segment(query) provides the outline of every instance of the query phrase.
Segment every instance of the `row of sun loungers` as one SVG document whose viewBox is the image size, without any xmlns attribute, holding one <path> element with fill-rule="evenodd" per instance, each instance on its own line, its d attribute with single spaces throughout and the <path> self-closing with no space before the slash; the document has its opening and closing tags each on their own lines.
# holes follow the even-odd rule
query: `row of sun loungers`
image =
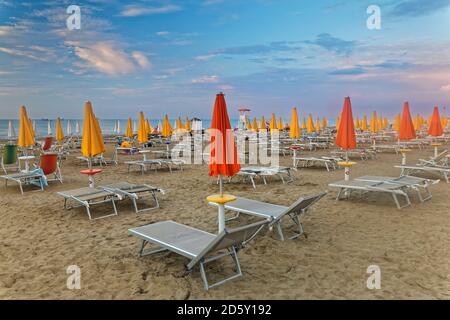
<svg viewBox="0 0 450 320">
<path fill-rule="evenodd" d="M 269 167 L 259 166 L 254 166 L 252 167 L 246 167 L 242 168 L 236 175 L 236 177 L 242 177 L 242 181 L 250 180 L 254 189 L 256 189 L 255 179 L 262 179 L 264 184 L 267 185 L 267 177 L 271 177 L 275 176 L 279 178 L 284 184 L 288 182 L 288 183 L 293 181 L 293 176 L 291 172 L 291 168 L 282 166 L 273 166 Z M 230 183 L 234 177 L 229 177 L 229 181 Z"/>
<path fill-rule="evenodd" d="M 126 161 L 125 163 L 128 167 L 128 173 L 131 167 L 136 167 L 140 168 L 141 173 L 144 174 L 149 169 L 153 169 L 156 171 L 162 168 L 166 168 L 172 173 L 173 168 L 177 168 L 181 171 L 183 171 L 183 165 L 186 163 L 182 160 L 178 159 L 149 159 L 145 160 Z"/>
</svg>

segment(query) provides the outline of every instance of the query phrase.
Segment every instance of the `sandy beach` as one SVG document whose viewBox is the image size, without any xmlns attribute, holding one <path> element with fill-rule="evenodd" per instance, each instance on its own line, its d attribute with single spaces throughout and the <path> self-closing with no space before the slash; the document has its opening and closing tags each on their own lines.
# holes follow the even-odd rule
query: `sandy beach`
<svg viewBox="0 0 450 320">
<path fill-rule="evenodd" d="M 328 173 L 325 169 L 300 169 L 294 173 L 296 181 L 283 185 L 280 181 L 271 179 L 267 186 L 259 182 L 255 191 L 250 184 L 234 183 L 225 185 L 225 191 L 234 195 L 286 205 L 303 196 L 329 190 L 327 194 L 303 220 L 308 237 L 281 242 L 271 230 L 259 236 L 239 254 L 244 277 L 205 292 L 197 269 L 191 273 L 185 272 L 184 265 L 188 260 L 172 253 L 164 253 L 142 258 L 137 257 L 138 240 L 126 234 L 129 228 L 164 220 L 172 220 L 214 233 L 217 229 L 217 210 L 207 204 L 206 197 L 218 191 L 215 179 L 208 177 L 208 165 L 187 165 L 184 171 L 167 172 L 163 170 L 142 175 L 137 171 L 128 173 L 123 161 L 141 156 L 120 156 L 120 166 L 109 166 L 95 179 L 98 184 L 120 181 L 147 183 L 164 189 L 167 193 L 159 196 L 162 208 L 138 215 L 134 213 L 130 201 L 119 202 L 119 216 L 90 222 L 83 208 L 66 211 L 63 207 L 63 199 L 55 192 L 87 186 L 87 178 L 78 172 L 87 166 L 74 158 L 78 153 L 74 151 L 62 165 L 64 183 L 52 182 L 44 192 L 28 190 L 22 197 L 17 186 L 0 187 L 0 299 L 446 299 L 450 298 L 450 256 L 448 246 L 450 239 L 450 210 L 449 185 L 442 181 L 431 188 L 433 199 L 422 204 L 412 195 L 413 206 L 398 211 L 389 195 L 375 195 L 362 199 L 335 201 L 336 191 L 328 187 L 328 183 L 344 179 L 343 169 Z M 393 166 L 400 163 L 401 156 L 390 153 L 380 153 L 376 160 L 359 161 L 352 171 L 352 177 L 366 174 L 398 176 L 401 171 Z M 66 288 L 67 268 L 70 264 L 81 267 L 81 290 L 70 290 Z M 381 267 L 381 290 L 370 290 L 366 288 L 367 268 L 370 264 Z M 417 159 L 431 157 L 433 150 L 429 148 L 408 153 L 408 163 L 416 163 Z M 228 262 L 213 265 L 217 275 L 227 273 Z M 240 220 L 231 222 L 229 226 L 240 225 L 255 220 L 244 216 Z M 291 156 L 280 159 L 282 165 L 292 165 Z M 303 152 L 309 155 L 327 155 L 329 151 Z M 112 152 L 112 145 L 108 144 L 107 158 Z"/>
</svg>

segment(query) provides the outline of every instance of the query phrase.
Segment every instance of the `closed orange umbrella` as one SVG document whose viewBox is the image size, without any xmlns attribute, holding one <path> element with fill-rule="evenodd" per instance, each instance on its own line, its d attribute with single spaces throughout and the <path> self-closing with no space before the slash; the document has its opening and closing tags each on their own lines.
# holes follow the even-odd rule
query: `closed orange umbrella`
<svg viewBox="0 0 450 320">
<path fill-rule="evenodd" d="M 60 141 L 64 140 L 64 136 L 63 131 L 61 124 L 60 118 L 58 117 L 56 121 L 56 140 L 59 141 Z"/>
<path fill-rule="evenodd" d="M 277 124 L 276 117 L 274 113 L 272 113 L 271 119 L 269 127 L 272 132 L 272 130 L 276 130 L 278 129 Z"/>
<path fill-rule="evenodd" d="M 145 129 L 148 136 L 152 131 L 152 128 L 149 122 L 148 118 L 146 118 L 145 125 Z"/>
<path fill-rule="evenodd" d="M 138 132 L 138 143 L 141 144 L 146 144 L 148 141 L 148 136 L 146 128 L 146 124 L 143 112 L 141 111 L 139 115 Z"/>
<path fill-rule="evenodd" d="M 264 116 L 262 116 L 260 124 L 260 130 L 266 131 L 264 130 L 268 129 L 266 127 L 266 122 Z"/>
<path fill-rule="evenodd" d="M 318 116 L 316 119 L 316 123 L 315 130 L 318 134 L 319 133 L 321 129 L 320 126 L 320 120 Z"/>
<path fill-rule="evenodd" d="M 300 131 L 298 118 L 297 109 L 294 107 L 292 110 L 291 120 L 290 125 L 290 134 L 289 132 L 290 138 L 297 139 L 300 137 Z"/>
<path fill-rule="evenodd" d="M 303 118 L 302 123 L 302 130 L 307 130 L 306 120 L 304 116 Z"/>
<path fill-rule="evenodd" d="M 186 115 L 186 119 L 185 128 L 187 132 L 191 132 L 192 131 L 189 119 Z"/>
<path fill-rule="evenodd" d="M 98 122 L 93 111 L 91 102 L 87 101 L 85 104 L 83 134 L 82 138 L 81 151 L 84 156 L 90 158 L 105 152 L 105 147 L 101 130 Z"/>
<path fill-rule="evenodd" d="M 325 129 L 327 126 L 327 121 L 326 117 L 323 117 L 322 120 L 322 129 Z"/>
<path fill-rule="evenodd" d="M 28 148 L 34 145 L 35 143 L 31 129 L 27 113 L 25 106 L 20 107 L 20 122 L 19 133 L 18 146 L 24 148 Z"/>
<path fill-rule="evenodd" d="M 428 132 L 430 135 L 435 137 L 442 136 L 443 134 L 443 130 L 440 116 L 438 107 L 434 107 L 433 113 L 432 116 L 431 121 Z"/>
<path fill-rule="evenodd" d="M 361 128 L 363 131 L 367 131 L 368 129 L 368 124 L 367 117 L 368 116 L 364 115 L 363 120 L 361 127 Z"/>
<path fill-rule="evenodd" d="M 164 118 L 162 134 L 163 137 L 168 137 L 172 135 L 172 129 L 169 123 L 168 115 L 166 114 Z"/>
<path fill-rule="evenodd" d="M 253 124 L 253 131 L 257 132 L 259 128 L 258 127 L 258 123 L 256 117 L 254 117 Z"/>
<path fill-rule="evenodd" d="M 278 126 L 278 130 L 283 130 L 284 128 L 284 124 L 281 116 L 279 117 Z"/>
<path fill-rule="evenodd" d="M 125 136 L 129 138 L 132 138 L 133 136 L 133 134 L 132 121 L 130 117 L 128 120 L 126 133 Z"/>
<path fill-rule="evenodd" d="M 336 141 L 336 145 L 343 149 L 348 150 L 356 148 L 356 137 L 354 127 L 354 123 L 351 104 L 350 97 L 346 97 L 344 102 L 344 106 L 340 118 L 339 129 L 337 133 Z"/>
<path fill-rule="evenodd" d="M 315 129 L 312 116 L 310 113 L 308 117 L 307 132 L 310 133 L 311 133 L 315 131 Z"/>
<path fill-rule="evenodd" d="M 410 140 L 416 138 L 416 134 L 411 116 L 410 111 L 409 104 L 410 103 L 406 102 L 404 104 L 401 122 L 400 125 L 399 140 Z"/>
</svg>

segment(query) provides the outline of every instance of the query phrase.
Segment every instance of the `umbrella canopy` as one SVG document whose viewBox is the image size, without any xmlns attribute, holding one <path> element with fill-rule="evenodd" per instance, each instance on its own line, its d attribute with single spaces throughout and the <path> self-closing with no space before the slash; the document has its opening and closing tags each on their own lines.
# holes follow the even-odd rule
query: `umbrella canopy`
<svg viewBox="0 0 450 320">
<path fill-rule="evenodd" d="M 284 128 L 284 124 L 281 116 L 280 115 L 279 119 L 277 127 L 278 127 L 278 130 L 283 130 Z"/>
<path fill-rule="evenodd" d="M 264 130 L 268 129 L 266 127 L 266 122 L 264 116 L 262 116 L 260 124 L 260 130 Z"/>
<path fill-rule="evenodd" d="M 361 128 L 363 131 L 367 131 L 368 129 L 368 122 L 367 117 L 368 116 L 364 115 L 362 123 Z"/>
<path fill-rule="evenodd" d="M 315 130 L 317 133 L 320 132 L 321 129 L 320 124 L 320 120 L 318 116 L 316 119 L 316 123 Z"/>
<path fill-rule="evenodd" d="M 133 137 L 133 133 L 132 122 L 131 118 L 129 118 L 127 124 L 127 129 L 125 135 L 126 137 L 131 138 Z"/>
<path fill-rule="evenodd" d="M 310 113 L 308 117 L 307 132 L 310 133 L 311 133 L 315 131 L 315 129 L 312 115 Z"/>
<path fill-rule="evenodd" d="M 75 130 L 76 134 L 79 134 L 80 132 L 80 125 L 78 120 L 76 123 L 76 126 Z"/>
<path fill-rule="evenodd" d="M 354 123 L 351 104 L 350 97 L 346 97 L 344 103 L 343 109 L 341 113 L 340 120 L 339 128 L 336 139 L 336 145 L 346 150 L 352 149 L 356 148 L 356 137 L 354 127 Z"/>
<path fill-rule="evenodd" d="M 168 115 L 166 114 L 164 118 L 163 126 L 162 131 L 162 136 L 164 137 L 168 137 L 172 135 L 172 129 L 169 123 Z"/>
<path fill-rule="evenodd" d="M 191 132 L 192 131 L 189 119 L 186 115 L 186 117 L 185 128 L 187 132 Z"/>
<path fill-rule="evenodd" d="M 145 129 L 147 136 L 151 133 L 152 129 L 151 131 L 151 128 L 148 118 L 146 118 L 145 123 Z"/>
<path fill-rule="evenodd" d="M 259 128 L 258 127 L 258 123 L 256 117 L 254 117 L 253 124 L 253 131 L 257 132 Z"/>
<path fill-rule="evenodd" d="M 440 116 L 438 107 L 434 107 L 434 108 L 431 121 L 428 132 L 431 136 L 436 136 L 434 137 L 442 136 L 443 134 L 443 130 Z"/>
<path fill-rule="evenodd" d="M 251 130 L 250 131 L 252 130 L 252 125 L 249 119 L 247 119 L 247 130 Z"/>
<path fill-rule="evenodd" d="M 377 114 L 376 111 L 374 111 L 371 118 L 370 123 L 370 129 L 372 133 L 377 133 L 379 129 L 378 126 Z"/>
<path fill-rule="evenodd" d="M 59 141 L 65 140 L 64 139 L 64 135 L 61 124 L 60 118 L 58 117 L 56 121 L 56 140 Z"/>
<path fill-rule="evenodd" d="M 327 126 L 327 121 L 326 117 L 323 117 L 322 120 L 322 129 L 325 129 Z"/>
<path fill-rule="evenodd" d="M 27 148 L 33 146 L 35 143 L 27 113 L 25 106 L 20 107 L 20 122 L 19 133 L 18 146 L 23 148 Z"/>
<path fill-rule="evenodd" d="M 306 130 L 307 129 L 306 120 L 303 116 L 302 125 L 302 130 Z"/>
<path fill-rule="evenodd" d="M 48 136 L 51 136 L 52 135 L 51 122 L 52 121 L 48 120 L 47 127 L 47 132 Z"/>
<path fill-rule="evenodd" d="M 403 108 L 402 119 L 401 119 L 399 136 L 399 140 L 410 140 L 416 138 L 416 134 L 411 116 L 408 102 L 405 102 Z"/>
<path fill-rule="evenodd" d="M 15 136 L 15 130 L 12 122 L 11 119 L 8 123 L 8 138 L 11 138 Z"/>
<path fill-rule="evenodd" d="M 297 109 L 294 107 L 292 110 L 291 120 L 290 125 L 290 134 L 289 132 L 290 137 L 294 139 L 298 139 L 300 136 L 300 131 L 298 118 Z"/>
<path fill-rule="evenodd" d="M 402 115 L 398 114 L 397 115 L 395 118 L 393 127 L 395 131 L 399 132 L 400 131 L 401 121 L 401 116 Z"/>
<path fill-rule="evenodd" d="M 101 130 L 98 122 L 93 111 L 91 102 L 87 101 L 85 104 L 84 119 L 84 125 L 82 138 L 81 151 L 84 156 L 89 158 L 105 152 L 105 147 Z"/>
<path fill-rule="evenodd" d="M 138 132 L 138 143 L 140 144 L 144 144 L 148 142 L 148 135 L 146 129 L 146 124 L 143 112 L 141 111 L 139 115 Z"/>
<path fill-rule="evenodd" d="M 272 112 L 270 124 L 269 126 L 270 130 L 277 130 L 278 128 L 275 114 L 273 113 Z"/>
<path fill-rule="evenodd" d="M 68 135 L 71 135 L 72 133 L 72 126 L 70 120 L 68 120 L 67 123 L 67 128 L 66 130 Z"/>
<path fill-rule="evenodd" d="M 229 177 L 234 175 L 242 168 L 238 162 L 237 153 L 237 149 L 230 123 L 225 100 L 224 94 L 220 93 L 215 96 L 216 97 L 212 119 L 211 131 L 211 147 L 210 156 L 211 158 L 209 174 L 211 176 L 227 176 Z"/>
<path fill-rule="evenodd" d="M 183 124 L 180 116 L 179 115 L 177 122 L 177 127 L 175 128 L 179 129 L 177 130 L 184 129 L 184 125 Z"/>
</svg>

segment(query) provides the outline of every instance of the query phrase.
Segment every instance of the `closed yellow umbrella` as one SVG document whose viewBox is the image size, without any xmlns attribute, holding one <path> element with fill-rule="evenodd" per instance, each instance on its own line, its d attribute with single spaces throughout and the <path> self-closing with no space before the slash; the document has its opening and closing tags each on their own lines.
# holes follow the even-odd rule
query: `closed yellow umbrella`
<svg viewBox="0 0 450 320">
<path fill-rule="evenodd" d="M 302 124 L 302 130 L 306 130 L 307 128 L 306 121 L 305 117 L 303 117 Z"/>
<path fill-rule="evenodd" d="M 337 117 L 336 120 L 336 129 L 339 130 L 340 122 L 340 117 Z"/>
<path fill-rule="evenodd" d="M 283 130 L 284 128 L 284 124 L 281 116 L 279 117 L 278 126 L 278 130 Z"/>
<path fill-rule="evenodd" d="M 56 140 L 59 141 L 60 141 L 64 140 L 64 136 L 63 131 L 61 124 L 60 118 L 58 117 L 56 121 Z"/>
<path fill-rule="evenodd" d="M 327 121 L 326 117 L 323 117 L 322 122 L 322 129 L 325 129 L 327 126 Z"/>
<path fill-rule="evenodd" d="M 298 139 L 300 136 L 300 131 L 298 118 L 297 109 L 294 107 L 292 110 L 290 126 L 290 134 L 289 132 L 290 137 L 294 139 Z"/>
<path fill-rule="evenodd" d="M 131 139 L 133 136 L 132 120 L 130 117 L 128 120 L 126 134 L 125 132 L 125 136 Z"/>
<path fill-rule="evenodd" d="M 252 125 L 249 118 L 248 120 L 247 118 L 247 130 L 251 131 L 252 129 Z"/>
<path fill-rule="evenodd" d="M 31 129 L 30 124 L 27 113 L 26 109 L 23 105 L 20 109 L 20 124 L 19 133 L 18 146 L 23 148 L 27 148 L 33 146 L 35 143 Z"/>
<path fill-rule="evenodd" d="M 264 130 L 264 132 L 267 128 L 266 127 L 266 122 L 264 116 L 262 116 L 260 124 L 260 130 Z"/>
<path fill-rule="evenodd" d="M 148 136 L 146 128 L 146 123 L 145 121 L 143 112 L 141 111 L 139 115 L 138 132 L 138 143 L 140 144 L 144 144 L 148 142 Z"/>
<path fill-rule="evenodd" d="M 398 115 L 396 116 L 394 122 L 393 127 L 395 131 L 400 132 L 401 119 L 401 115 L 400 114 L 396 114 Z"/>
<path fill-rule="evenodd" d="M 189 119 L 186 115 L 186 119 L 185 128 L 187 132 L 191 132 L 192 131 Z"/>
<path fill-rule="evenodd" d="M 179 130 L 184 129 L 184 125 L 183 124 L 180 116 L 179 115 L 177 122 L 177 130 Z"/>
<path fill-rule="evenodd" d="M 319 133 L 321 129 L 320 124 L 320 120 L 318 116 L 316 119 L 316 123 L 315 130 L 318 134 Z"/>
<path fill-rule="evenodd" d="M 378 131 L 378 124 L 377 115 L 376 111 L 374 111 L 371 118 L 370 123 L 370 129 L 372 133 L 377 133 Z"/>
<path fill-rule="evenodd" d="M 85 104 L 84 119 L 84 125 L 82 138 L 81 151 L 83 155 L 88 158 L 91 158 L 104 152 L 105 152 L 105 146 L 103 140 L 102 133 L 98 122 L 93 111 L 91 102 L 87 101 Z"/>
<path fill-rule="evenodd" d="M 313 119 L 311 114 L 310 113 L 308 117 L 307 132 L 310 133 L 311 133 L 315 131 Z"/>
<path fill-rule="evenodd" d="M 31 119 L 28 119 L 30 131 L 33 139 L 35 142 L 35 134 L 33 126 L 32 121 Z"/>
<path fill-rule="evenodd" d="M 253 131 L 257 132 L 259 128 L 258 127 L 258 123 L 256 117 L 254 117 L 253 124 Z"/>
<path fill-rule="evenodd" d="M 172 135 L 172 129 L 170 125 L 169 120 L 167 115 L 165 115 L 163 125 L 162 136 L 164 137 L 168 137 Z"/>
<path fill-rule="evenodd" d="M 356 116 L 355 125 L 354 124 L 355 129 L 360 129 L 360 121 L 358 116 Z"/>
<path fill-rule="evenodd" d="M 272 112 L 271 119 L 269 127 L 272 130 L 277 130 L 278 128 L 275 114 L 273 113 Z"/>
<path fill-rule="evenodd" d="M 364 115 L 361 128 L 364 131 L 368 131 L 368 122 L 367 117 L 368 116 Z"/>
</svg>

